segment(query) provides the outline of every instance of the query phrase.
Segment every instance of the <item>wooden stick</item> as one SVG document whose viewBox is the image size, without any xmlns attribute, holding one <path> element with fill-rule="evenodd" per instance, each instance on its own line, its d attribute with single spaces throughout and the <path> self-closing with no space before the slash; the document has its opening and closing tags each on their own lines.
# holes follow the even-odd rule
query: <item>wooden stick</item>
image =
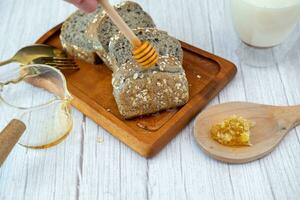
<svg viewBox="0 0 300 200">
<path fill-rule="evenodd" d="M 15 60 L 10 59 L 9 60 L 1 61 L 0 62 L 0 66 L 2 66 L 10 63 L 14 61 Z"/>
<path fill-rule="evenodd" d="M 15 119 L 14 119 L 10 121 L 10 122 L 4 129 L 0 134 L 0 168 L 4 162 L 15 145 L 18 141 L 21 136 L 24 132 L 26 128 L 26 126 L 22 121 Z"/>
<path fill-rule="evenodd" d="M 131 43 L 133 46 L 134 47 L 138 47 L 142 45 L 142 43 L 139 39 L 133 32 L 120 16 L 114 8 L 108 1 L 109 0 L 98 0 L 99 3 L 106 12 L 111 19 L 114 23 L 119 29 L 126 37 Z"/>
</svg>

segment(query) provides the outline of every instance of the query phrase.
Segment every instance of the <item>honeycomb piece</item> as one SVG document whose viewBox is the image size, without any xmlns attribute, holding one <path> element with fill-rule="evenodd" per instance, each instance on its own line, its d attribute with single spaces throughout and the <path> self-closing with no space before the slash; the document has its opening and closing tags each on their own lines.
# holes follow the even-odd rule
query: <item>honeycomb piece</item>
<svg viewBox="0 0 300 200">
<path fill-rule="evenodd" d="M 211 133 L 211 137 L 219 143 L 224 145 L 231 146 L 251 146 L 250 139 L 250 130 L 254 125 L 254 123 L 241 117 L 234 115 L 228 118 L 227 118 L 222 122 L 218 124 L 212 126 L 210 133 Z"/>
</svg>

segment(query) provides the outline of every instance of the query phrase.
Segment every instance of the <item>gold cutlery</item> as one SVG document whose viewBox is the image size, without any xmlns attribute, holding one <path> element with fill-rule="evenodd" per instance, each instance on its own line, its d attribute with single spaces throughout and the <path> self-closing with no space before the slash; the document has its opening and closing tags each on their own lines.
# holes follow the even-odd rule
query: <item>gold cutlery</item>
<svg viewBox="0 0 300 200">
<path fill-rule="evenodd" d="M 2 66 L 10 63 L 17 62 L 24 65 L 32 63 L 31 62 L 31 61 L 37 58 L 42 57 L 57 57 L 62 58 L 60 57 L 66 58 L 68 58 L 67 57 L 66 53 L 61 50 L 51 46 L 42 44 L 34 44 L 36 45 L 32 45 L 21 48 L 13 57 L 7 60 L 0 62 L 0 66 Z"/>
<path fill-rule="evenodd" d="M 79 69 L 79 67 L 73 59 L 60 57 L 40 57 L 35 59 L 30 63 L 37 64 L 42 64 L 49 65 L 61 70 L 71 69 L 75 70 Z"/>
</svg>

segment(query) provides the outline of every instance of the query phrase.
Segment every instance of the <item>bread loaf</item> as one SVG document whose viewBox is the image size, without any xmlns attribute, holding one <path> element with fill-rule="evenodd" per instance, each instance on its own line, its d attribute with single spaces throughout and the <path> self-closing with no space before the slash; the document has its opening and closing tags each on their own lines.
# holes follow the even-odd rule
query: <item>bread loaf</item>
<svg viewBox="0 0 300 200">
<path fill-rule="evenodd" d="M 99 6 L 96 11 L 92 13 L 85 13 L 81 11 L 77 10 L 70 16 L 66 19 L 62 26 L 61 31 L 60 37 L 61 43 L 64 49 L 71 55 L 75 57 L 86 61 L 93 64 L 100 62 L 100 60 L 98 56 L 95 52 L 92 41 L 87 37 L 86 32 L 87 27 L 94 17 L 98 14 L 102 14 L 102 10 Z"/>
<path fill-rule="evenodd" d="M 163 110 L 177 107 L 185 104 L 189 98 L 189 93 L 188 84 L 182 64 L 182 57 L 183 53 L 179 42 L 170 36 L 165 32 L 152 28 L 148 29 L 137 29 L 133 31 L 142 39 L 149 40 L 156 49 L 160 56 L 157 64 L 149 69 L 145 70 L 132 58 L 131 49 L 132 48 L 128 40 L 121 34 L 115 35 L 111 40 L 109 46 L 111 60 L 115 60 L 115 64 L 112 83 L 113 87 L 113 93 L 119 110 L 122 116 L 127 119 L 142 115 L 153 113 Z"/>
<path fill-rule="evenodd" d="M 94 18 L 88 27 L 87 31 L 87 35 L 89 39 L 93 41 L 94 48 L 96 52 L 105 63 L 108 67 L 114 70 L 112 67 L 117 65 L 112 65 L 112 61 L 108 54 L 109 48 L 108 50 L 109 43 L 111 38 L 119 32 L 118 28 L 114 25 L 110 18 L 106 15 L 108 14 L 103 15 L 99 13 L 93 17 Z M 141 27 L 141 28 L 146 27 L 156 27 L 151 17 L 144 11 L 140 5 L 134 2 L 129 1 L 125 1 L 115 6 L 116 9 L 119 14 L 124 20 L 128 25 L 129 27 L 133 29 Z"/>
<path fill-rule="evenodd" d="M 113 72 L 113 77 L 112 81 L 113 89 L 113 93 L 120 113 L 126 120 L 138 116 L 145 115 L 172 108 L 184 105 L 189 100 L 189 89 L 188 84 L 184 70 L 182 66 L 183 54 L 179 41 L 169 35 L 165 32 L 156 29 L 152 18 L 136 3 L 127 1 L 115 6 L 121 16 L 129 26 L 142 41 L 149 41 L 154 47 L 159 55 L 159 59 L 156 65 L 148 69 L 144 70 L 132 57 L 132 47 L 130 43 L 111 21 L 105 12 L 98 8 L 96 12 L 88 14 L 77 11 L 69 17 L 63 25 L 60 37 L 63 47 L 72 55 L 91 63 L 95 63 L 95 52 Z"/>
<path fill-rule="evenodd" d="M 181 63 L 183 58 L 183 53 L 179 41 L 172 37 L 167 34 L 167 32 L 159 30 L 155 28 L 137 28 L 132 31 L 139 37 L 141 41 L 147 41 L 151 42 L 159 55 L 168 55 L 176 57 Z M 115 58 L 117 66 L 127 62 L 132 56 L 132 46 L 128 40 L 121 34 L 118 34 L 111 38 L 111 41 L 109 47 L 110 56 Z"/>
</svg>

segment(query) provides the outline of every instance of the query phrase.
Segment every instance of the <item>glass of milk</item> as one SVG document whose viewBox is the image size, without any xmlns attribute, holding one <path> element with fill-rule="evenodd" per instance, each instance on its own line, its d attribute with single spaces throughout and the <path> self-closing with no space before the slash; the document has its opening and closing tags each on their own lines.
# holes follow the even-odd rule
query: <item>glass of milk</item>
<svg viewBox="0 0 300 200">
<path fill-rule="evenodd" d="M 263 58 L 268 57 L 268 52 L 272 52 L 269 47 L 273 47 L 283 43 L 287 39 L 299 20 L 300 16 L 300 0 L 230 0 L 231 15 L 234 27 L 240 38 L 246 45 L 242 44 L 238 50 L 239 56 L 245 58 L 251 54 L 253 58 L 261 56 Z"/>
</svg>

